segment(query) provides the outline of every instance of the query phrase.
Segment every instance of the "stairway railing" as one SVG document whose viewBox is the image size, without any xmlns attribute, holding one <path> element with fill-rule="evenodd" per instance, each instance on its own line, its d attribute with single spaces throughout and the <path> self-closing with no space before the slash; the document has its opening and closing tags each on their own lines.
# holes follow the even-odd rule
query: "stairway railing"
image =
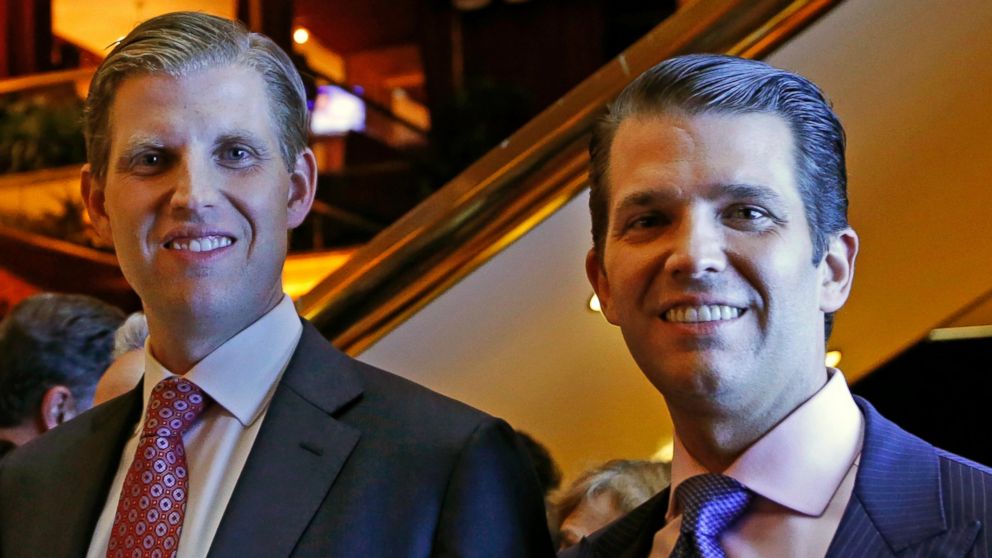
<svg viewBox="0 0 992 558">
<path fill-rule="evenodd" d="M 548 217 L 586 187 L 588 133 L 603 107 L 635 77 L 659 61 L 675 55 L 694 52 L 719 52 L 754 58 L 764 57 L 834 6 L 841 0 L 699 0 L 684 7 L 555 103 L 355 253 L 345 264 L 297 301 L 301 314 L 313 321 L 329 340 L 353 355 L 361 352 L 455 283 Z"/>
</svg>

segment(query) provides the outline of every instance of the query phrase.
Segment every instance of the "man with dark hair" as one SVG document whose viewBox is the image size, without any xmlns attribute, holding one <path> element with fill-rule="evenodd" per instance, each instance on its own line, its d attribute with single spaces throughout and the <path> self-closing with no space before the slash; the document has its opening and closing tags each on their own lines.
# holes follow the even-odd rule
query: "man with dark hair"
<svg viewBox="0 0 992 558">
<path fill-rule="evenodd" d="M 865 401 L 851 396 L 841 371 L 824 367 L 825 335 L 829 335 L 832 314 L 845 303 L 852 284 L 859 237 L 848 225 L 843 128 L 816 86 L 800 76 L 758 62 L 718 55 L 690 55 L 667 60 L 638 77 L 624 90 L 595 129 L 591 144 L 590 200 L 594 245 L 587 256 L 586 270 L 608 320 L 619 327 L 637 364 L 666 400 L 675 428 L 672 487 L 562 555 L 581 556 L 988 556 L 992 549 L 992 470 L 932 447 L 883 418 Z"/>
<path fill-rule="evenodd" d="M 146 20 L 120 41 L 95 72 L 86 103 L 85 129 L 89 163 L 82 172 L 83 197 L 97 232 L 113 243 L 124 275 L 141 298 L 148 325 L 143 384 L 7 458 L 0 467 L 0 554 L 5 558 L 82 556 L 97 557 L 307 557 L 545 556 L 553 554 L 535 477 L 506 423 L 391 374 L 360 363 L 333 348 L 312 325 L 300 319 L 280 282 L 289 230 L 301 224 L 313 201 L 317 177 L 315 156 L 307 146 L 308 113 L 302 80 L 287 55 L 269 39 L 229 20 L 198 13 L 174 13 Z"/>
<path fill-rule="evenodd" d="M 18 303 L 0 323 L 0 437 L 7 449 L 24 444 L 81 413 L 92 405 L 95 386 L 103 371 L 112 361 L 113 335 L 125 317 L 121 310 L 88 296 L 61 294 L 37 294 L 29 297 Z"/>
</svg>

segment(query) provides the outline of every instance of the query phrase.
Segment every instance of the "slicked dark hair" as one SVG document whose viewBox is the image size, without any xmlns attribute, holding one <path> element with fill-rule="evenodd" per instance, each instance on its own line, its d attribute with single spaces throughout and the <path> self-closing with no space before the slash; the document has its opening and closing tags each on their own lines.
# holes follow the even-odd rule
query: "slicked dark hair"
<svg viewBox="0 0 992 558">
<path fill-rule="evenodd" d="M 61 294 L 39 294 L 27 298 L 18 303 L 0 323 L 0 428 L 20 425 L 37 411 L 47 390 L 57 385 L 67 386 L 79 402 L 86 402 L 92 399 L 97 381 L 111 362 L 114 334 L 126 315 L 119 309 L 89 296 Z"/>
<path fill-rule="evenodd" d="M 693 115 L 766 113 L 781 116 L 790 127 L 795 145 L 797 186 L 803 202 L 813 248 L 813 265 L 822 261 L 831 236 L 848 227 L 847 215 L 848 205 L 845 154 L 846 139 L 842 125 L 818 87 L 802 76 L 776 68 L 762 62 L 723 55 L 695 54 L 676 57 L 663 61 L 638 77 L 625 88 L 594 127 L 590 147 L 590 207 L 594 250 L 602 261 L 609 221 L 610 186 L 608 180 L 611 146 L 620 123 L 629 118 L 670 113 Z M 832 326 L 832 314 L 827 314 L 825 328 L 828 337 Z"/>
</svg>

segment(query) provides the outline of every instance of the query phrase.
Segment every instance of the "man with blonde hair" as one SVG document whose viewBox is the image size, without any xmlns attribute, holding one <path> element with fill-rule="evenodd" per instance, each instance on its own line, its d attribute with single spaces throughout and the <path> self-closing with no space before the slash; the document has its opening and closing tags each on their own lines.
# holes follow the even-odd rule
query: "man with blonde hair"
<svg viewBox="0 0 992 558">
<path fill-rule="evenodd" d="M 17 452 L 0 467 L 0 554 L 4 557 L 307 557 L 545 556 L 552 552 L 536 480 L 506 423 L 388 373 L 357 362 L 332 347 L 308 322 L 300 319 L 281 285 L 281 271 L 287 251 L 287 231 L 301 224 L 313 201 L 317 176 L 315 157 L 306 145 L 308 116 L 303 84 L 288 56 L 267 38 L 228 20 L 199 13 L 174 13 L 147 20 L 121 40 L 97 70 L 87 98 L 85 127 L 89 161 L 82 173 L 83 197 L 97 231 L 114 245 L 124 275 L 141 298 L 149 329 L 142 386 L 79 417 L 77 423 Z"/>
</svg>

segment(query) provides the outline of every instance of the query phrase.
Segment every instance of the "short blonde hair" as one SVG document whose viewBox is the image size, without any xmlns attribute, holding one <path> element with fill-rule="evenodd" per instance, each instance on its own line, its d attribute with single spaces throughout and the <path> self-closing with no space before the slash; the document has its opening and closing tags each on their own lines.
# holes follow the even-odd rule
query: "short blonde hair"
<svg viewBox="0 0 992 558">
<path fill-rule="evenodd" d="M 249 31 L 238 22 L 198 12 L 174 12 L 150 19 L 140 24 L 118 43 L 96 71 L 91 83 L 84 110 L 84 129 L 88 160 L 94 178 L 103 178 L 107 172 L 111 132 L 110 112 L 116 91 L 122 81 L 131 76 L 163 73 L 175 77 L 180 77 L 199 70 L 222 65 L 238 65 L 257 71 L 264 80 L 274 121 L 279 132 L 281 154 L 289 170 L 293 169 L 297 155 L 307 146 L 309 116 L 304 84 L 290 57 L 268 37 Z"/>
</svg>

